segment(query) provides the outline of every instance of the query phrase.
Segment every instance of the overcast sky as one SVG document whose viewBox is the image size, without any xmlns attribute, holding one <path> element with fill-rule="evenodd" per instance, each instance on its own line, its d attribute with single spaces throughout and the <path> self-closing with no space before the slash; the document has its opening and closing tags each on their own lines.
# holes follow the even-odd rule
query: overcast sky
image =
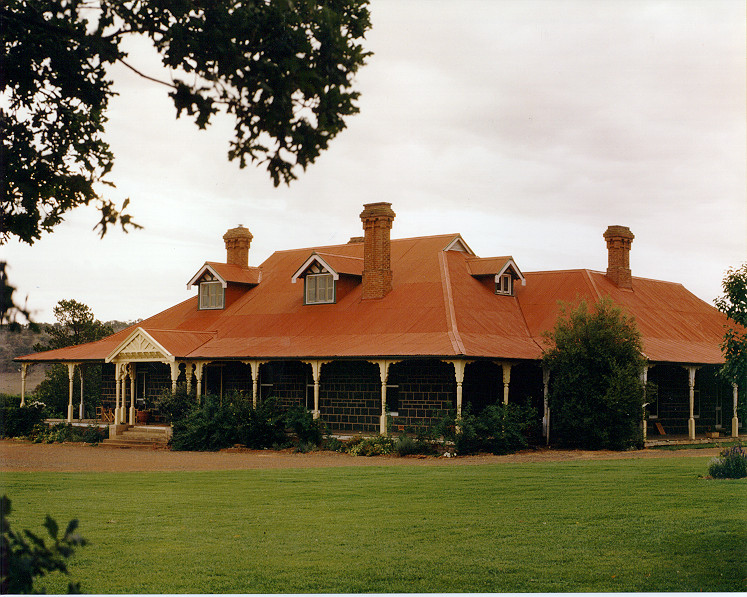
<svg viewBox="0 0 747 597">
<path fill-rule="evenodd" d="M 511 254 L 523 272 L 572 268 L 606 269 L 606 250 L 602 234 L 608 225 L 628 225 L 635 235 L 631 256 L 632 275 L 679 282 L 708 303 L 720 294 L 724 271 L 747 260 L 747 220 L 745 94 L 745 3 L 741 0 L 614 1 L 526 0 L 372 0 L 372 28 L 364 45 L 375 53 L 359 74 L 360 110 L 323 156 L 289 188 L 274 188 L 264 169 L 227 162 L 231 122 L 219 119 L 208 131 L 199 131 L 188 118 L 177 120 L 165 90 L 121 68 L 113 72 L 119 96 L 112 101 L 106 136 L 116 156 L 112 199 L 131 198 L 129 211 L 145 229 L 126 235 L 114 230 L 101 241 L 92 229 L 99 219 L 94 209 L 79 209 L 32 247 L 13 242 L 0 249 L 11 265 L 10 278 L 39 321 L 53 321 L 52 308 L 61 299 L 72 298 L 89 305 L 100 320 L 145 318 L 194 295 L 185 285 L 206 260 L 226 260 L 222 234 L 241 223 L 254 234 L 249 263 L 257 266 L 275 250 L 339 243 L 362 233 L 359 215 L 364 203 L 388 200 L 396 213 L 392 238 L 459 232 L 480 257 Z M 132 44 L 130 61 L 157 76 L 160 70 L 146 44 Z"/>
</svg>

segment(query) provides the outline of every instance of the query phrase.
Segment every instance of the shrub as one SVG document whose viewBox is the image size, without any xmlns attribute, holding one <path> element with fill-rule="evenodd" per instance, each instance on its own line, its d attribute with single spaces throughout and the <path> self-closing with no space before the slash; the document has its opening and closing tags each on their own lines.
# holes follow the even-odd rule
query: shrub
<svg viewBox="0 0 747 597">
<path fill-rule="evenodd" d="M 335 437 L 331 436 L 325 436 L 323 441 L 322 448 L 326 450 L 338 452 L 346 452 L 346 445 L 339 439 Z"/>
<path fill-rule="evenodd" d="M 240 443 L 238 439 L 238 422 L 234 420 L 233 413 L 221 404 L 218 397 L 209 394 L 202 397 L 202 405 L 186 410 L 184 415 L 173 419 L 172 428 L 172 448 L 176 450 L 215 451 Z"/>
<path fill-rule="evenodd" d="M 295 406 L 287 411 L 284 415 L 286 426 L 294 431 L 300 444 L 303 444 L 308 447 L 317 447 L 321 445 L 324 438 L 324 424 L 318 419 L 314 419 L 313 414 L 301 406 Z"/>
<path fill-rule="evenodd" d="M 747 454 L 741 445 L 735 446 L 722 450 L 719 457 L 713 459 L 709 466 L 709 473 L 711 477 L 719 479 L 726 479 L 724 478 L 737 479 L 747 477 Z"/>
<path fill-rule="evenodd" d="M 44 406 L 40 403 L 33 403 L 25 407 L 13 406 L 3 406 L 0 410 L 0 437 L 25 437 L 31 434 L 36 424 L 43 423 L 45 416 L 45 411 Z"/>
<path fill-rule="evenodd" d="M 18 533 L 11 530 L 7 517 L 11 512 L 11 501 L 4 495 L 0 500 L 0 525 L 2 529 L 2 542 L 0 546 L 0 594 L 26 594 L 34 592 L 34 579 L 50 572 L 57 571 L 68 575 L 66 559 L 73 555 L 75 547 L 86 545 L 86 540 L 76 533 L 79 521 L 75 520 L 70 521 L 63 536 L 59 538 L 59 526 L 48 514 L 43 524 L 54 543 L 48 547 L 43 539 L 28 530 Z M 69 583 L 68 593 L 80 593 L 80 583 Z"/>
<path fill-rule="evenodd" d="M 0 393 L 0 407 L 12 406 L 19 407 L 20 405 L 20 395 L 15 395 Z"/>
<path fill-rule="evenodd" d="M 349 441 L 348 448 L 348 452 L 354 456 L 374 456 L 391 454 L 394 450 L 394 439 L 388 436 L 376 436 L 368 437 L 356 436 Z"/>
<path fill-rule="evenodd" d="M 108 430 L 95 426 L 86 426 L 80 435 L 81 441 L 90 444 L 97 444 L 108 437 Z"/>
<path fill-rule="evenodd" d="M 434 453 L 428 450 L 429 445 L 406 434 L 403 434 L 394 440 L 393 452 L 400 456 L 429 453 Z"/>
<path fill-rule="evenodd" d="M 285 429 L 285 419 L 276 399 L 270 398 L 261 402 L 255 410 L 249 400 L 245 400 L 241 416 L 240 438 L 239 442 L 251 448 L 258 449 L 266 448 L 275 446 L 279 448 L 289 444 Z"/>
<path fill-rule="evenodd" d="M 536 411 L 528 404 L 524 406 L 511 403 L 507 404 L 497 402 L 485 408 L 479 415 L 472 415 L 468 404 L 458 425 L 458 430 L 455 437 L 455 446 L 457 454 L 472 454 L 480 452 L 489 452 L 495 454 L 505 454 L 512 453 L 527 447 L 526 433 L 536 418 Z"/>
<path fill-rule="evenodd" d="M 198 406 L 195 396 L 189 395 L 186 389 L 186 384 L 179 384 L 176 391 L 172 392 L 169 388 L 164 389 L 155 401 L 155 407 L 169 424 L 182 419 Z"/>
<path fill-rule="evenodd" d="M 221 402 L 219 397 L 212 395 L 203 395 L 202 404 L 189 409 L 183 417 L 173 420 L 171 447 L 176 450 L 214 451 L 240 444 L 256 449 L 274 446 L 287 445 L 284 420 L 275 400 L 271 399 L 264 401 L 255 409 L 250 401 L 243 394 L 236 393 L 227 395 Z"/>
<path fill-rule="evenodd" d="M 590 310 L 584 301 L 570 311 L 564 306 L 552 332 L 547 334 L 549 345 L 543 356 L 543 363 L 551 370 L 549 402 L 554 440 L 561 446 L 585 449 L 611 449 L 620 450 L 632 447 L 642 447 L 643 442 L 640 424 L 643 414 L 643 385 L 640 378 L 640 373 L 645 363 L 642 353 L 641 336 L 634 321 L 606 298 L 596 303 Z"/>
<path fill-rule="evenodd" d="M 108 430 L 100 428 L 97 426 L 75 426 L 65 423 L 59 423 L 51 427 L 44 423 L 40 423 L 35 426 L 30 434 L 28 434 L 29 439 L 37 443 L 85 442 L 91 444 L 97 444 L 108 436 Z"/>
</svg>

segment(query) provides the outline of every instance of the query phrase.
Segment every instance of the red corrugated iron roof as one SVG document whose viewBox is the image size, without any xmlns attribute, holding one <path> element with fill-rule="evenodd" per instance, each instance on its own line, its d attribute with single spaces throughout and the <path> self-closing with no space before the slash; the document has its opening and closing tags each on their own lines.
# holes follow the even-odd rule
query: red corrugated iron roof
<svg viewBox="0 0 747 597">
<path fill-rule="evenodd" d="M 361 257 L 347 256 L 328 253 L 319 253 L 317 254 L 338 273 L 358 276 L 362 276 L 363 270 L 363 258 Z"/>
<path fill-rule="evenodd" d="M 176 330 L 147 329 L 139 326 L 111 352 L 106 357 L 106 362 L 115 361 L 122 353 L 126 353 L 135 344 L 135 352 L 142 350 L 143 343 L 153 345 L 152 348 L 163 357 L 169 360 L 181 357 L 185 357 L 216 336 L 214 332 L 200 332 Z"/>
<path fill-rule="evenodd" d="M 227 282 L 249 285 L 255 285 L 260 283 L 262 273 L 260 268 L 256 267 L 243 267 L 238 265 L 214 262 L 206 262 L 206 264 L 212 267 L 221 278 Z"/>
<path fill-rule="evenodd" d="M 601 272 L 586 270 L 570 270 L 566 271 L 526 273 L 527 284 L 516 292 L 531 334 L 534 338 L 541 338 L 543 333 L 552 329 L 560 310 L 559 301 L 574 306 L 582 299 L 591 305 L 605 295 L 635 318 L 639 330 L 642 334 L 645 354 L 651 361 L 712 364 L 723 363 L 720 343 L 723 337 L 726 317 L 714 307 L 697 298 L 680 284 L 642 278 L 633 277 L 632 290 L 620 289 Z"/>
<path fill-rule="evenodd" d="M 473 276 L 476 261 L 468 252 L 444 250 L 458 234 L 391 240 L 392 291 L 382 299 L 363 300 L 360 281 L 339 282 L 336 304 L 304 305 L 303 288 L 290 280 L 314 250 L 343 274 L 362 263 L 363 243 L 274 252 L 261 266 L 262 280 L 221 310 L 198 310 L 196 296 L 138 324 L 177 358 L 203 359 L 300 358 L 429 356 L 510 359 L 539 359 L 542 352 L 542 333 L 552 328 L 559 312 L 558 301 L 576 304 L 580 298 L 592 303 L 608 295 L 636 318 L 649 360 L 688 363 L 722 363 L 719 346 L 726 317 L 677 284 L 633 277 L 633 291 L 618 289 L 603 273 L 584 270 L 525 273 L 526 286 L 515 286 L 515 296 L 496 295 L 493 279 Z M 128 336 L 132 328 L 98 343 L 21 357 L 21 361 L 102 360 Z M 495 258 L 489 269 L 504 258 Z"/>
</svg>

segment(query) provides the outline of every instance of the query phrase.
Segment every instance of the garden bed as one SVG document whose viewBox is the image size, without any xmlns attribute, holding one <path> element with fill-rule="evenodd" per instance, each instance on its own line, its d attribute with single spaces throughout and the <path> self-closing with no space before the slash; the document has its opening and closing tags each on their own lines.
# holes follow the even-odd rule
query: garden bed
<svg viewBox="0 0 747 597">
<path fill-rule="evenodd" d="M 351 466 L 413 465 L 418 466 L 454 466 L 496 463 L 522 463 L 582 460 L 671 458 L 717 456 L 719 448 L 683 449 L 674 451 L 662 450 L 641 450 L 621 452 L 542 449 L 524 451 L 514 454 L 500 456 L 487 454 L 451 457 L 400 457 L 396 456 L 358 457 L 327 451 L 297 453 L 290 449 L 277 451 L 233 448 L 217 452 L 180 452 L 164 450 L 142 450 L 120 449 L 76 443 L 48 444 L 35 444 L 25 440 L 0 440 L 0 471 L 114 472 L 137 471 L 224 470 L 295 468 L 313 468 Z"/>
</svg>

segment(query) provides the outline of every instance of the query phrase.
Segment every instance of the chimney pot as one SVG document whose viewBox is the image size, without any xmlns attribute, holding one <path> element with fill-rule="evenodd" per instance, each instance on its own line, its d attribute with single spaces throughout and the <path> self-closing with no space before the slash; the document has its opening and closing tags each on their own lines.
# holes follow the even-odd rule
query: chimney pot
<svg viewBox="0 0 747 597">
<path fill-rule="evenodd" d="M 614 284 L 620 288 L 632 289 L 632 275 L 629 262 L 629 256 L 634 235 L 627 226 L 609 226 L 603 235 L 607 243 L 608 255 L 608 265 L 606 275 Z"/>
<path fill-rule="evenodd" d="M 364 230 L 364 263 L 362 285 L 362 299 L 383 298 L 392 290 L 392 281 L 390 241 L 390 232 L 393 220 L 396 215 L 391 208 L 391 203 L 379 202 L 380 203 L 365 204 L 363 211 L 360 215 Z"/>
<path fill-rule="evenodd" d="M 253 236 L 249 230 L 241 225 L 236 228 L 230 229 L 225 233 L 223 237 L 227 254 L 227 263 L 244 267 L 248 267 L 248 255 L 249 249 Z"/>
</svg>

